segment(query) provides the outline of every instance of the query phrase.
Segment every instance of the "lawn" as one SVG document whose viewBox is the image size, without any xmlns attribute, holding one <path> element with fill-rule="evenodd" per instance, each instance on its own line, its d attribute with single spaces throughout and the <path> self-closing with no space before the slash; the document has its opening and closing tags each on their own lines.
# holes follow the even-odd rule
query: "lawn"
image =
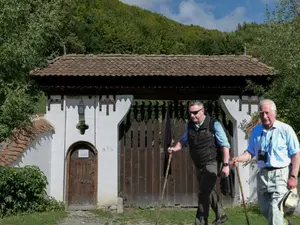
<svg viewBox="0 0 300 225">
<path fill-rule="evenodd" d="M 124 213 L 118 214 L 113 214 L 109 212 L 105 212 L 100 210 L 93 211 L 93 213 L 100 217 L 102 221 L 106 220 L 111 222 L 112 221 L 115 223 L 124 224 L 128 223 L 135 224 L 139 222 L 146 222 L 155 224 L 156 220 L 156 208 L 145 208 L 143 209 L 125 209 Z M 194 218 L 196 210 L 195 208 L 191 209 L 162 209 L 160 213 L 159 222 L 160 225 L 167 224 L 175 224 L 179 225 L 190 224 L 194 224 Z M 244 211 L 242 207 L 232 207 L 225 210 L 229 218 L 229 219 L 226 225 L 240 225 L 247 224 Z M 261 215 L 257 206 L 252 206 L 247 209 L 249 220 L 251 225 L 267 225 L 267 220 Z M 288 219 L 290 219 L 293 224 L 300 224 L 300 216 L 289 216 Z M 213 214 L 211 211 L 209 222 L 211 222 L 215 219 Z"/>
<path fill-rule="evenodd" d="M 156 208 L 126 208 L 124 212 L 125 213 L 117 214 L 101 210 L 90 211 L 100 218 L 101 224 L 117 224 L 121 225 L 130 224 L 139 224 L 142 222 L 155 224 L 156 220 Z M 67 213 L 63 211 L 55 211 L 53 212 L 37 213 L 7 217 L 0 220 L 0 225 L 54 225 L 66 217 Z M 176 225 L 193 224 L 196 210 L 195 208 L 189 209 L 162 208 L 161 211 L 159 221 L 159 225 L 164 225 L 169 224 Z M 225 225 L 246 225 L 245 213 L 242 207 L 234 207 L 225 209 L 229 219 Z M 266 225 L 267 221 L 262 216 L 259 212 L 258 207 L 254 206 L 247 209 L 250 223 L 252 225 Z M 294 225 L 300 225 L 300 216 L 289 216 L 288 218 L 292 221 Z M 214 216 L 212 212 L 208 221 L 212 222 Z"/>
<path fill-rule="evenodd" d="M 57 224 L 58 221 L 60 221 L 67 216 L 67 213 L 63 211 L 52 211 L 54 212 L 49 212 L 37 213 L 18 215 L 9 217 L 5 217 L 2 219 L 0 219 L 0 225 L 53 225 Z"/>
</svg>

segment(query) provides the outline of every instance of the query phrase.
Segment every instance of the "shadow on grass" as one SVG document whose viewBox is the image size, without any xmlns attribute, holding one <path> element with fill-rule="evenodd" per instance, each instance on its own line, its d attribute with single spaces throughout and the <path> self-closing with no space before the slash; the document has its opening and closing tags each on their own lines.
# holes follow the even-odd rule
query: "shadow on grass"
<svg viewBox="0 0 300 225">
<path fill-rule="evenodd" d="M 258 205 L 256 204 L 250 204 L 246 205 L 246 210 L 254 214 L 261 215 L 260 209 Z M 242 204 L 241 207 L 242 208 L 244 209 Z"/>
<path fill-rule="evenodd" d="M 155 223 L 157 214 L 157 208 L 153 207 L 146 207 L 144 208 L 138 207 L 136 208 L 126 208 L 123 213 L 117 214 L 101 210 L 96 210 L 92 211 L 95 215 L 103 220 L 116 222 L 121 223 L 131 223 L 136 224 L 134 223 L 142 222 Z M 159 220 L 159 224 L 193 224 L 194 222 L 196 212 L 197 208 L 161 208 L 160 213 Z M 244 220 L 244 212 L 242 207 L 229 207 L 231 208 L 226 208 L 226 212 L 233 222 L 238 222 Z M 250 214 L 257 217 L 259 213 L 259 207 L 254 205 L 248 209 Z M 212 222 L 215 218 L 213 211 L 211 211 L 209 221 Z"/>
<path fill-rule="evenodd" d="M 113 224 L 131 224 L 146 223 L 155 224 L 157 212 L 157 208 L 153 207 L 146 207 L 144 208 L 138 207 L 136 208 L 125 208 L 123 213 L 118 214 L 104 211 L 102 210 L 96 210 L 92 211 L 95 215 L 105 221 L 109 222 L 113 222 Z M 197 208 L 161 208 L 159 220 L 159 225 L 171 224 L 175 225 L 194 224 L 195 215 Z M 229 219 L 224 225 L 228 225 L 247 224 L 245 212 L 243 206 L 239 206 L 235 207 L 227 207 L 225 210 L 227 215 Z M 247 214 L 251 225 L 252 224 L 259 225 L 263 225 L 267 224 L 267 220 L 261 215 L 258 205 L 252 204 L 247 206 Z M 300 224 L 300 217 L 292 216 L 288 218 L 295 224 Z M 215 218 L 214 212 L 210 210 L 209 223 L 211 223 Z"/>
</svg>

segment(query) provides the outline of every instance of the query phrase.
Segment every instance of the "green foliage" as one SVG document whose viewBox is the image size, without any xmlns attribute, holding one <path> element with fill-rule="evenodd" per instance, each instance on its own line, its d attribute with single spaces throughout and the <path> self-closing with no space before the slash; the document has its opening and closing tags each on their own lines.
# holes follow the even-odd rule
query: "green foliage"
<svg viewBox="0 0 300 225">
<path fill-rule="evenodd" d="M 277 116 L 280 120 L 289 124 L 294 128 L 299 138 L 300 138 L 300 107 L 296 107 L 300 105 L 300 38 L 300 0 L 280 0 L 277 5 L 276 9 L 273 11 L 266 10 L 267 21 L 264 24 L 260 25 L 252 23 L 240 25 L 235 33 L 247 43 L 247 52 L 251 55 L 260 59 L 260 60 L 273 68 L 276 74 L 270 86 L 258 86 L 253 83 L 249 82 L 249 88 L 256 91 L 257 95 L 262 95 L 266 98 L 270 98 L 274 100 L 277 106 L 278 116 Z"/>
<path fill-rule="evenodd" d="M 46 195 L 46 188 L 48 183 L 46 176 L 42 173 L 38 167 L 32 166 L 27 166 L 23 168 L 5 167 L 0 167 L 0 215 L 2 216 L 26 212 L 32 212 L 36 211 L 40 212 L 45 211 L 49 211 L 64 208 L 63 204 L 51 198 Z"/>
<path fill-rule="evenodd" d="M 241 38 L 246 45 L 247 49 L 249 46 L 249 52 L 248 54 L 255 56 L 257 56 L 257 53 L 255 51 L 256 47 L 261 45 L 261 38 L 262 38 L 264 34 L 264 30 L 266 25 L 265 24 L 247 23 L 243 23 L 245 24 L 240 24 L 239 23 L 238 28 L 235 32 L 235 34 Z"/>
<path fill-rule="evenodd" d="M 225 33 L 215 30 L 207 30 L 198 26 L 187 26 L 176 22 L 156 13 L 153 13 L 135 6 L 130 6 L 116 0 L 91 0 L 89 1 L 77 0 L 72 3 L 67 5 L 68 9 L 72 9 L 72 13 L 68 14 L 68 22 L 65 26 L 69 32 L 65 37 L 66 48 L 68 53 L 109 53 L 162 54 L 205 54 L 209 55 L 216 54 L 238 54 L 242 52 L 243 48 L 243 44 L 241 39 L 233 33 Z"/>
<path fill-rule="evenodd" d="M 42 66 L 46 58 L 55 55 L 61 47 L 60 32 L 63 27 L 62 18 L 64 14 L 61 10 L 62 0 L 30 0 L 26 1 L 0 0 L 0 141 L 9 136 L 14 128 L 22 125 L 27 120 L 28 122 L 28 117 L 37 111 L 37 103 L 41 94 L 39 90 L 28 77 L 29 71 L 35 67 Z"/>
<path fill-rule="evenodd" d="M 252 46 L 250 51 L 264 62 L 275 69 L 277 75 L 270 87 L 264 87 L 264 92 L 261 88 L 259 91 L 264 93 L 264 97 L 273 99 L 276 103 L 278 111 L 278 115 L 281 120 L 287 122 L 296 130 L 299 137 L 300 137 L 300 107 L 296 107 L 300 105 L 300 38 L 299 40 L 300 32 L 300 0 L 280 0 L 278 4 L 277 9 L 273 12 L 268 12 L 268 20 L 264 25 L 255 31 L 256 37 L 252 39 Z"/>
<path fill-rule="evenodd" d="M 0 139 L 2 140 L 6 138 L 11 132 L 14 128 L 19 127 L 25 125 L 29 122 L 28 115 L 34 114 L 34 105 L 30 106 L 29 104 L 34 104 L 34 97 L 27 93 L 28 87 L 27 85 L 21 86 L 19 85 L 14 88 L 7 88 L 7 90 L 4 90 L 6 95 L 3 97 L 3 101 L 0 107 Z"/>
</svg>

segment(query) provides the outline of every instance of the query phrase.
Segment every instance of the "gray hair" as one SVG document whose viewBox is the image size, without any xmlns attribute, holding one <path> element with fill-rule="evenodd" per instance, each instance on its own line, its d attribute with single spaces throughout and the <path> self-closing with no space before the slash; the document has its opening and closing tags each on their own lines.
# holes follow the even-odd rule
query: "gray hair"
<svg viewBox="0 0 300 225">
<path fill-rule="evenodd" d="M 264 100 L 260 100 L 259 105 L 259 109 L 261 109 L 262 105 L 265 104 L 269 104 L 272 111 L 276 112 L 277 111 L 276 106 L 276 104 L 274 103 L 275 102 L 269 99 L 262 99 Z"/>
<path fill-rule="evenodd" d="M 197 105 L 201 107 L 204 107 L 203 103 L 201 101 L 197 100 L 193 101 L 192 100 L 189 104 L 189 108 L 194 105 Z"/>
</svg>

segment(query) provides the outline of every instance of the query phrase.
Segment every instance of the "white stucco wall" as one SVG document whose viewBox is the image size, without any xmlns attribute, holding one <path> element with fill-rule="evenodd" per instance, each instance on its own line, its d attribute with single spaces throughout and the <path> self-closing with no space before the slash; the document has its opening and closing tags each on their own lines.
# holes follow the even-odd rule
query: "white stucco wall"
<svg viewBox="0 0 300 225">
<path fill-rule="evenodd" d="M 50 182 L 49 180 L 50 188 L 50 193 L 49 195 L 60 201 L 64 201 L 64 180 L 65 158 L 65 123 L 66 119 L 65 114 L 66 114 L 65 105 L 65 100 L 62 101 L 63 105 L 63 110 L 61 110 L 61 95 L 51 96 L 51 99 L 57 102 L 52 102 L 50 105 L 50 112 L 47 107 L 45 117 L 51 124 L 54 128 L 55 132 L 52 137 L 53 139 L 52 143 L 51 156 L 51 165 Z"/>
<path fill-rule="evenodd" d="M 24 153 L 23 152 L 20 158 L 15 162 L 14 162 L 12 166 L 17 167 L 23 167 L 29 165 L 31 165 L 38 166 L 43 173 L 44 173 L 48 180 L 49 184 L 47 187 L 47 194 L 49 195 L 51 192 L 50 188 L 51 186 L 49 180 L 50 182 L 51 174 L 51 158 L 52 136 L 52 131 L 49 131 L 44 133 L 40 135 L 35 139 Z"/>
<path fill-rule="evenodd" d="M 247 149 L 248 145 L 248 138 L 243 130 L 241 125 L 251 122 L 251 115 L 249 115 L 249 104 L 245 103 L 241 105 L 241 111 L 240 108 L 240 102 L 241 100 L 239 96 L 221 96 L 219 100 L 221 106 L 228 116 L 233 124 L 233 135 L 232 146 L 231 146 L 234 151 L 234 156 L 237 156 L 241 154 Z M 244 194 L 245 200 L 249 202 L 249 201 L 254 202 L 256 201 L 256 182 L 255 175 L 257 170 L 257 166 L 252 167 L 249 165 L 245 166 L 240 163 L 239 166 L 240 176 Z M 241 199 L 240 191 L 237 179 L 236 180 L 236 193 L 238 193 L 236 201 L 240 201 Z M 258 103 L 254 104 L 251 104 L 251 112 L 258 112 Z M 247 98 L 249 97 L 243 96 L 241 98 Z"/>
<path fill-rule="evenodd" d="M 116 96 L 117 101 L 116 108 L 115 112 L 113 112 L 113 107 L 111 104 L 109 107 L 109 112 L 110 116 L 106 115 L 107 108 L 102 105 L 102 111 L 96 110 L 96 118 L 97 136 L 95 145 L 98 151 L 98 205 L 103 206 L 112 204 L 116 205 L 118 200 L 118 126 L 125 116 L 130 108 L 134 96 Z"/>
<path fill-rule="evenodd" d="M 249 181 L 250 195 L 248 201 L 253 203 L 257 203 L 257 181 L 256 176 L 258 171 L 258 167 L 257 166 L 256 161 L 251 161 L 249 169 L 249 173 L 250 173 L 249 177 Z"/>
<path fill-rule="evenodd" d="M 118 197 L 118 125 L 124 117 L 130 108 L 133 96 L 116 96 L 116 110 L 113 112 L 113 105 L 109 103 L 109 116 L 106 112 L 106 105 L 102 105 L 101 112 L 99 108 L 100 104 L 99 100 L 99 96 L 64 96 L 63 105 L 64 107 L 62 111 L 60 102 L 50 104 L 50 109 L 47 113 L 46 118 L 54 127 L 56 132 L 53 136 L 51 167 L 51 195 L 58 200 L 65 200 L 66 166 L 66 156 L 68 151 L 73 144 L 80 141 L 85 141 L 95 146 L 98 153 L 98 181 L 97 198 L 99 206 L 116 205 Z M 85 122 L 89 127 L 85 132 L 82 136 L 76 127 L 79 120 L 78 109 L 78 105 L 81 98 L 85 106 Z M 52 99 L 61 99 L 61 96 L 51 96 Z M 101 97 L 106 99 L 106 96 Z M 109 96 L 111 99 L 113 96 Z"/>
</svg>

